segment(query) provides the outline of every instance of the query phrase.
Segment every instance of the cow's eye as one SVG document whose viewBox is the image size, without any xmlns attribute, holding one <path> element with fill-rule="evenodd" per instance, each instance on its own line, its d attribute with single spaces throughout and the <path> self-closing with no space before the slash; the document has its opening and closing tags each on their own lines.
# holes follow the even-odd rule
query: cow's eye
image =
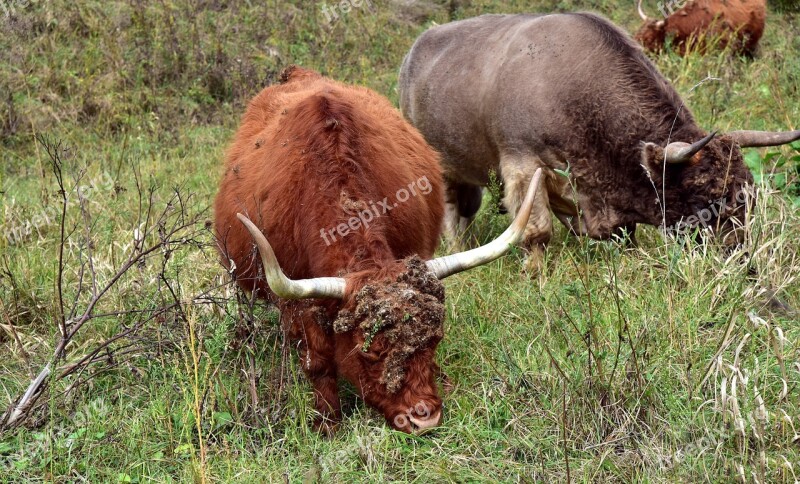
<svg viewBox="0 0 800 484">
<path fill-rule="evenodd" d="M 362 356 L 366 359 L 372 361 L 377 361 L 381 359 L 386 351 L 385 343 L 382 338 L 373 341 L 368 345 L 362 345 L 361 352 Z"/>
<path fill-rule="evenodd" d="M 381 355 L 377 353 L 370 351 L 366 352 L 361 352 L 361 356 L 366 360 L 372 362 L 377 362 L 381 360 Z"/>
</svg>

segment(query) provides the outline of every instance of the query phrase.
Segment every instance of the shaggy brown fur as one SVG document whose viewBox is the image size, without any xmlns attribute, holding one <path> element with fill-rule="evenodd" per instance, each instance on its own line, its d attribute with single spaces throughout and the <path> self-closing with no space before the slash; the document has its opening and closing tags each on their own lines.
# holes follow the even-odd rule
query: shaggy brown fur
<svg viewBox="0 0 800 484">
<path fill-rule="evenodd" d="M 315 404 L 321 423 L 337 421 L 341 415 L 336 379 L 347 378 L 359 391 L 367 403 L 378 408 L 394 426 L 395 417 L 421 402 L 435 413 L 441 406 L 434 377 L 438 369 L 434 361 L 434 351 L 441 337 L 442 314 L 419 311 L 431 293 L 410 285 L 402 294 L 413 293 L 407 300 L 366 288 L 399 283 L 410 269 L 404 259 L 414 255 L 429 260 L 437 247 L 443 211 L 442 179 L 437 155 L 386 99 L 368 89 L 340 84 L 309 70 L 293 67 L 286 70 L 281 84 L 266 88 L 251 101 L 227 154 L 226 169 L 215 203 L 215 224 L 221 252 L 240 286 L 278 303 L 282 322 L 299 349 L 302 367 L 314 386 Z M 267 236 L 285 273 L 292 279 L 338 276 L 348 279 L 345 300 L 278 300 L 259 276 L 260 264 L 250 236 L 236 217 L 237 211 L 246 214 Z M 408 351 L 407 335 L 396 338 L 380 328 L 366 336 L 361 326 L 333 329 L 337 315 L 358 313 L 367 300 L 410 314 L 426 335 L 432 325 L 440 329 Z M 413 196 L 350 234 L 327 243 L 319 232 L 349 221 L 355 210 L 388 197 L 390 204 L 399 190 L 424 178 L 430 183 L 430 193 Z M 386 357 L 400 347 L 404 378 L 393 380 L 383 375 Z"/>
<path fill-rule="evenodd" d="M 643 24 L 635 35 L 635 39 L 642 44 L 645 49 L 654 52 L 662 50 L 667 40 L 672 38 L 672 44 L 681 55 L 694 48 L 704 49 L 710 41 L 718 41 L 717 46 L 722 49 L 730 45 L 734 52 L 752 57 L 756 52 L 757 47 L 764 30 L 766 15 L 766 0 L 692 0 L 665 19 L 650 19 Z"/>
</svg>

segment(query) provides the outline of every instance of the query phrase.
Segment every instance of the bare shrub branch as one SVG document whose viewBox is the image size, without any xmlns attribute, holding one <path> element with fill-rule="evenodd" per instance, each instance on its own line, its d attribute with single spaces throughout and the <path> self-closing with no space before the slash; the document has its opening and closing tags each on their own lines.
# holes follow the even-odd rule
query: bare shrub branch
<svg viewBox="0 0 800 484">
<path fill-rule="evenodd" d="M 53 142 L 40 136 L 38 140 L 47 153 L 59 190 L 61 206 L 59 223 L 58 264 L 56 275 L 57 308 L 56 323 L 58 329 L 54 352 L 24 392 L 0 418 L 0 431 L 17 426 L 30 416 L 38 400 L 52 381 L 75 375 L 77 380 L 68 386 L 68 391 L 84 380 L 81 375 L 87 367 L 102 362 L 112 365 L 119 364 L 118 359 L 140 354 L 140 346 L 132 342 L 144 328 L 172 319 L 178 322 L 186 321 L 185 304 L 194 304 L 194 298 L 187 302 L 180 299 L 179 282 L 170 280 L 167 274 L 167 263 L 176 251 L 186 248 L 204 248 L 203 236 L 205 210 L 192 210 L 193 198 L 175 188 L 161 211 L 157 211 L 157 185 L 151 182 L 145 191 L 139 172 L 134 176 L 138 194 L 138 209 L 137 224 L 133 231 L 133 243 L 124 260 L 107 280 L 103 280 L 95 264 L 94 244 L 92 237 L 95 220 L 89 210 L 86 196 L 79 186 L 82 173 L 74 178 L 75 184 L 70 190 L 65 184 L 65 170 L 61 155 L 64 151 L 61 142 Z M 157 297 L 150 308 L 97 313 L 98 306 L 133 268 L 143 270 L 150 258 L 162 256 L 158 278 L 163 284 L 158 286 L 157 293 L 167 290 L 168 298 Z M 72 307 L 67 315 L 65 308 L 65 286 L 66 248 L 76 230 L 67 228 L 67 212 L 70 193 L 77 197 L 83 226 Z M 83 355 L 69 361 L 69 347 L 85 327 L 108 318 L 115 318 L 122 322 L 116 333 L 104 339 Z M 84 293 L 89 298 L 84 302 Z"/>
</svg>

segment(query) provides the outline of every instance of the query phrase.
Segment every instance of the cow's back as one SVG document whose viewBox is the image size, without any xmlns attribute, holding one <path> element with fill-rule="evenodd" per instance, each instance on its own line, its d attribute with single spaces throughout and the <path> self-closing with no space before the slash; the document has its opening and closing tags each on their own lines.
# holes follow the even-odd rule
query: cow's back
<svg viewBox="0 0 800 484">
<path fill-rule="evenodd" d="M 238 212 L 247 214 L 266 234 L 284 271 L 292 278 L 335 276 L 373 264 L 375 260 L 401 258 L 415 253 L 430 258 L 437 246 L 443 209 L 441 174 L 437 157 L 415 129 L 405 122 L 388 101 L 368 89 L 346 86 L 298 68 L 285 84 L 268 87 L 252 100 L 226 156 L 226 169 L 215 204 L 216 231 L 223 250 L 234 261 L 239 279 L 248 290 L 256 276 L 251 239 L 234 215 Z M 423 178 L 430 182 L 430 194 L 413 196 L 370 221 L 368 230 L 354 230 L 342 237 L 335 229 L 365 209 L 371 209 L 386 197 L 392 200 L 398 190 Z"/>
<path fill-rule="evenodd" d="M 489 170 L 496 169 L 500 153 L 534 153 L 552 167 L 563 167 L 562 160 L 580 158 L 596 161 L 612 152 L 618 157 L 636 153 L 639 140 L 655 129 L 654 122 L 665 124 L 674 118 L 681 103 L 678 95 L 628 35 L 603 18 L 592 14 L 579 13 L 538 16 L 526 15 L 488 15 L 437 27 L 426 32 L 418 39 L 405 59 L 400 76 L 401 109 L 434 147 L 442 152 L 446 178 L 485 186 Z M 616 140 L 625 145 L 611 147 Z"/>
</svg>

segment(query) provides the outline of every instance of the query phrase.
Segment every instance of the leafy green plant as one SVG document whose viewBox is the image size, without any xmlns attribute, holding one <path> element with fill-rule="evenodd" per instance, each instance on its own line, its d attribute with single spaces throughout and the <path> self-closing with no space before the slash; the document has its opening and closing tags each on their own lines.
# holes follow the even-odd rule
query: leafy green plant
<svg viewBox="0 0 800 484">
<path fill-rule="evenodd" d="M 756 184 L 764 183 L 771 187 L 784 193 L 789 200 L 796 206 L 800 206 L 800 142 L 795 142 L 790 145 L 791 149 L 790 153 L 786 154 L 782 151 L 767 150 L 763 155 L 758 151 L 754 150 L 748 151 L 745 155 L 745 162 L 752 171 Z"/>
</svg>

